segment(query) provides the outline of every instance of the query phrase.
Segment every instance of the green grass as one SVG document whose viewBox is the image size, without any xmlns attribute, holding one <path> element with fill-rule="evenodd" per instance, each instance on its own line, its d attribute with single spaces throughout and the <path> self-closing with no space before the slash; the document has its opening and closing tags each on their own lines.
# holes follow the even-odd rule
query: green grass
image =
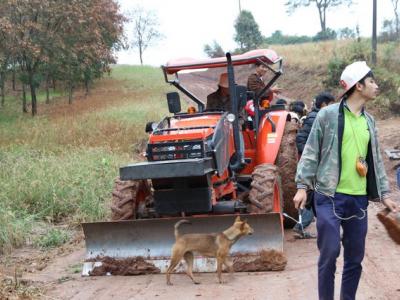
<svg viewBox="0 0 400 300">
<path fill-rule="evenodd" d="M 140 89 L 147 90 L 152 89 L 156 91 L 163 90 L 166 86 L 161 68 L 156 68 L 148 66 L 138 66 L 120 65 L 116 65 L 112 68 L 111 77 L 117 80 L 124 81 L 123 87 L 130 89 Z"/>
<path fill-rule="evenodd" d="M 75 223 L 85 220 L 98 220 L 104 218 L 106 214 L 104 207 L 106 201 L 109 197 L 112 189 L 113 179 L 117 176 L 118 168 L 124 161 L 121 157 L 102 149 L 77 149 L 64 153 L 55 153 L 23 147 L 16 147 L 1 151 L 0 157 L 0 180 L 3 184 L 0 193 L 0 202 L 6 205 L 12 211 L 24 214 L 31 214 L 36 218 L 53 222 L 68 220 Z"/>
<path fill-rule="evenodd" d="M 35 245 L 36 245 L 41 248 L 54 248 L 62 245 L 67 242 L 70 238 L 71 234 L 71 232 L 64 229 L 52 228 L 50 228 L 45 234 L 38 237 L 35 241 Z"/>
<path fill-rule="evenodd" d="M 51 114 L 44 114 L 34 117 L 21 113 L 21 101 L 18 96 L 7 96 L 5 107 L 0 109 L 0 253 L 12 251 L 13 247 L 21 246 L 28 240 L 38 247 L 55 247 L 67 241 L 70 237 L 70 232 L 52 226 L 62 223 L 72 226 L 84 222 L 108 219 L 111 191 L 120 166 L 131 162 L 142 148 L 148 135 L 144 132 L 145 122 L 160 120 L 167 112 L 165 92 L 171 90 L 165 82 L 160 69 L 148 67 L 115 66 L 112 71 L 111 78 L 102 80 L 113 80 L 111 89 L 126 92 L 126 99 L 81 114 L 60 116 L 53 118 Z M 39 91 L 40 103 L 45 97 L 45 92 Z M 43 228 L 43 223 L 47 224 L 45 233 L 37 228 Z M 61 97 L 53 101 L 67 102 Z M 97 88 L 103 88 L 100 81 Z"/>
</svg>

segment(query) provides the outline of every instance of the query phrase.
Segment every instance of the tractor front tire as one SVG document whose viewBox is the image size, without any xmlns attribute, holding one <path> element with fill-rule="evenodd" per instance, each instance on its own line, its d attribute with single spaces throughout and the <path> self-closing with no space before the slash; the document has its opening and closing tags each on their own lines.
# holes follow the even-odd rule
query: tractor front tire
<svg viewBox="0 0 400 300">
<path fill-rule="evenodd" d="M 118 178 L 115 181 L 115 185 L 112 193 L 111 216 L 112 221 L 129 220 L 140 218 L 145 214 L 146 206 L 150 205 L 152 201 L 152 197 L 151 190 L 149 183 L 145 180 L 133 180 L 123 181 Z"/>
<path fill-rule="evenodd" d="M 283 201 L 283 211 L 293 218 L 297 220 L 298 218 L 298 211 L 294 205 L 293 199 L 297 189 L 295 181 L 298 159 L 298 155 L 296 143 L 296 136 L 298 128 L 298 124 L 291 122 L 286 122 L 286 124 L 281 143 L 280 148 L 276 162 L 280 174 L 282 179 L 282 189 L 284 190 Z M 295 222 L 289 218 L 285 218 L 285 227 L 288 228 L 295 226 Z"/>
<path fill-rule="evenodd" d="M 248 208 L 250 212 L 255 213 L 268 213 L 273 211 L 274 203 L 274 198 L 279 196 L 279 201 L 282 202 L 282 196 L 281 181 L 278 170 L 277 166 L 270 164 L 262 164 L 257 166 L 256 166 L 252 174 L 252 180 L 251 187 L 249 195 L 249 200 L 250 204 Z M 277 190 L 280 195 L 275 195 Z"/>
</svg>

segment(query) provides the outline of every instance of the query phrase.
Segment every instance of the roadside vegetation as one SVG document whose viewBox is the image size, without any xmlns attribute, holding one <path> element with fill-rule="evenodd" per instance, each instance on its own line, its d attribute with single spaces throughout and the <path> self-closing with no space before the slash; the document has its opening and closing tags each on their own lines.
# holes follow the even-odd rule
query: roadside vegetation
<svg viewBox="0 0 400 300">
<path fill-rule="evenodd" d="M 70 110 L 72 105 L 66 105 L 64 112 L 61 108 L 63 102 L 67 102 L 68 95 L 59 95 L 57 104 L 33 118 L 21 115 L 18 95 L 10 96 L 0 115 L 0 253 L 9 252 L 15 247 L 28 243 L 38 247 L 55 247 L 65 242 L 72 236 L 71 229 L 76 228 L 81 222 L 107 219 L 109 211 L 108 206 L 114 179 L 118 174 L 118 169 L 120 165 L 140 158 L 146 136 L 144 125 L 147 120 L 157 120 L 166 114 L 165 93 L 167 86 L 164 82 L 159 68 L 145 67 L 117 66 L 112 68 L 111 76 L 97 82 L 91 95 L 76 101 L 75 106 L 83 105 L 80 111 Z"/>
</svg>

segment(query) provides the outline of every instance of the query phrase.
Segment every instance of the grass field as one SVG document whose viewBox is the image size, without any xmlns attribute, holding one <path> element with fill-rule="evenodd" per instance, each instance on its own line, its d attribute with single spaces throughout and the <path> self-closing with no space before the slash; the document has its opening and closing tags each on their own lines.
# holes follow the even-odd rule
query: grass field
<svg viewBox="0 0 400 300">
<path fill-rule="evenodd" d="M 58 245 L 68 238 L 68 229 L 55 229 L 53 225 L 64 224 L 73 227 L 83 221 L 105 220 L 108 216 L 108 207 L 114 179 L 118 174 L 119 165 L 136 160 L 146 138 L 144 123 L 149 120 L 157 120 L 167 113 L 163 91 L 167 88 L 159 68 L 123 66 L 115 66 L 112 71 L 110 78 L 104 78 L 96 83 L 92 92 L 86 99 L 78 93 L 72 109 L 67 103 L 67 96 L 63 96 L 60 92 L 52 93 L 51 105 L 44 105 L 44 93 L 39 93 L 39 115 L 35 118 L 21 113 L 19 95 L 7 97 L 5 108 L 0 111 L 0 252 L 8 251 L 28 241 L 33 244 L 41 247 Z"/>
</svg>

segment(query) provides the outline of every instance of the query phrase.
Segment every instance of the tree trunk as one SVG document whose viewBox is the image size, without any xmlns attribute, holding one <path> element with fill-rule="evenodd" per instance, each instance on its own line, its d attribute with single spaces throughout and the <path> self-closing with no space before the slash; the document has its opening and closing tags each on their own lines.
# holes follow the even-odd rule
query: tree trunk
<svg viewBox="0 0 400 300">
<path fill-rule="evenodd" d="M 50 77 L 46 76 L 46 104 L 49 104 L 50 103 L 49 88 L 49 78 Z"/>
<path fill-rule="evenodd" d="M 142 52 L 143 54 L 142 49 L 140 46 L 139 49 L 140 61 L 141 65 L 143 65 Z"/>
<path fill-rule="evenodd" d="M 322 3 L 318 3 L 318 1 L 316 4 L 318 9 L 320 22 L 321 30 L 322 32 L 326 32 L 326 9 Z"/>
<path fill-rule="evenodd" d="M 2 72 L 0 74 L 0 86 L 1 102 L 1 106 L 4 107 L 5 105 L 5 74 L 6 73 Z"/>
<path fill-rule="evenodd" d="M 86 93 L 85 91 L 85 97 L 89 95 L 89 80 L 85 80 L 85 89 Z"/>
<path fill-rule="evenodd" d="M 27 108 L 26 97 L 26 90 L 24 82 L 22 85 L 22 109 L 23 113 L 27 113 L 28 112 Z"/>
<path fill-rule="evenodd" d="M 31 94 L 31 98 L 32 116 L 35 116 L 37 113 L 37 103 L 36 92 L 34 84 L 32 79 L 30 75 L 30 83 L 29 83 Z"/>
<path fill-rule="evenodd" d="M 5 90 L 4 92 L 5 86 L 4 88 L 4 83 L 2 80 L 0 89 L 1 91 L 0 90 L 1 96 L 1 106 L 4 107 L 5 105 Z"/>
<path fill-rule="evenodd" d="M 16 91 L 16 75 L 15 62 L 13 63 L 12 72 L 12 87 L 13 91 Z"/>
<path fill-rule="evenodd" d="M 54 92 L 56 88 L 56 81 L 53 77 L 52 80 L 52 86 Z"/>
<path fill-rule="evenodd" d="M 69 82 L 69 99 L 68 103 L 71 104 L 72 104 L 73 90 L 73 83 L 71 82 Z"/>
</svg>

